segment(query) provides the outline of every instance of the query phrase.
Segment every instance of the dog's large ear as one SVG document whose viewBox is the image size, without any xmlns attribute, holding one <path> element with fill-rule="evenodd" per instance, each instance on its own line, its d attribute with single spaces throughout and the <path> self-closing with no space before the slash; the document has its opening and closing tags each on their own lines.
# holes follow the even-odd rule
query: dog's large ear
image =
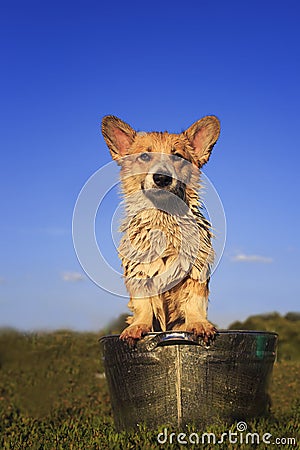
<svg viewBox="0 0 300 450">
<path fill-rule="evenodd" d="M 118 118 L 112 115 L 108 115 L 103 118 L 102 123 L 102 133 L 107 145 L 109 148 L 113 159 L 118 160 L 124 156 L 128 154 L 129 149 L 133 142 L 136 135 L 136 132 L 129 125 Z"/>
<path fill-rule="evenodd" d="M 195 154 L 199 168 L 203 166 L 209 159 L 212 150 L 219 136 L 220 132 L 220 123 L 217 117 L 213 116 L 206 116 L 189 127 L 184 133 L 187 137 L 191 143 L 195 151 Z"/>
</svg>

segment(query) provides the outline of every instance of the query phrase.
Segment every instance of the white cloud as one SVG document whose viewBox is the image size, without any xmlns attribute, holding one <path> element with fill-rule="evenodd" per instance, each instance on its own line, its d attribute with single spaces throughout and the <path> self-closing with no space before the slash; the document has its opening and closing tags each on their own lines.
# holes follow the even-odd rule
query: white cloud
<svg viewBox="0 0 300 450">
<path fill-rule="evenodd" d="M 61 275 L 63 281 L 68 282 L 76 282 L 85 280 L 85 276 L 82 274 L 78 272 L 63 272 Z"/>
<path fill-rule="evenodd" d="M 244 262 L 271 263 L 273 262 L 273 258 L 265 256 L 259 255 L 249 255 L 241 253 L 239 253 L 232 258 L 232 261 L 237 262 Z"/>
</svg>

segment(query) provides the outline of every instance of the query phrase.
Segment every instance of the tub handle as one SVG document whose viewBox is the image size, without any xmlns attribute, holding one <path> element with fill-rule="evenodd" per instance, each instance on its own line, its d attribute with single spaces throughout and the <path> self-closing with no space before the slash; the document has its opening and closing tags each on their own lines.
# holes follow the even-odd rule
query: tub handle
<svg viewBox="0 0 300 450">
<path fill-rule="evenodd" d="M 171 345 L 200 345 L 199 341 L 195 337 L 192 333 L 177 331 L 179 332 L 173 331 L 175 332 L 160 333 L 152 337 L 145 343 L 148 350 L 153 350 L 158 347 L 161 347 Z"/>
</svg>

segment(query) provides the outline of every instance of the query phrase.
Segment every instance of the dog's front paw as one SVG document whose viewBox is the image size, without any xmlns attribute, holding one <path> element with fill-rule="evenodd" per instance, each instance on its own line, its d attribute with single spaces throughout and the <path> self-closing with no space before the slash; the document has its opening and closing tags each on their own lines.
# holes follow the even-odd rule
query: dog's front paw
<svg viewBox="0 0 300 450">
<path fill-rule="evenodd" d="M 209 343 L 210 341 L 214 339 L 215 335 L 217 332 L 217 330 L 210 322 L 206 321 L 201 321 L 203 322 L 198 322 L 192 323 L 187 326 L 187 331 L 193 333 L 195 336 L 200 337 L 204 340 L 205 343 Z"/>
<path fill-rule="evenodd" d="M 151 327 L 145 324 L 134 324 L 129 326 L 121 333 L 120 338 L 120 339 L 125 341 L 131 346 L 135 345 L 136 341 L 140 340 L 144 335 L 151 331 Z"/>
</svg>

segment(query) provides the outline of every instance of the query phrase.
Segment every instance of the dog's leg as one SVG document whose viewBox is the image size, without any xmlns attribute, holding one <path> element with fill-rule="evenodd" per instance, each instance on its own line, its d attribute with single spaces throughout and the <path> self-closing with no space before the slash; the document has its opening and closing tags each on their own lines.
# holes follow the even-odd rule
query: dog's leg
<svg viewBox="0 0 300 450">
<path fill-rule="evenodd" d="M 216 330 L 214 326 L 207 320 L 208 290 L 208 282 L 203 283 L 189 278 L 182 287 L 182 291 L 180 291 L 180 295 L 182 295 L 182 300 L 184 299 L 182 306 L 184 308 L 185 326 L 186 331 L 194 333 L 195 335 L 203 337 L 204 341 L 207 342 L 214 337 Z"/>
<path fill-rule="evenodd" d="M 125 340 L 130 344 L 134 344 L 138 340 L 142 338 L 142 337 L 152 329 L 153 317 L 153 312 L 152 303 L 150 298 L 131 298 L 127 306 L 132 310 L 134 315 L 130 320 L 130 325 L 120 334 L 120 339 Z"/>
</svg>

